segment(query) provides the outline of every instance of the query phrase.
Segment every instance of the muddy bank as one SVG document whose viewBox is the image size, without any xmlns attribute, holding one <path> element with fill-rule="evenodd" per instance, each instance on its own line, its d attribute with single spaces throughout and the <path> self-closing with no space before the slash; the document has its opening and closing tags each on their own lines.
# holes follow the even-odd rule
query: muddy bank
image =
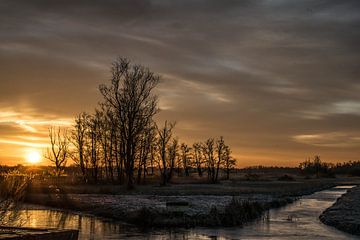
<svg viewBox="0 0 360 240">
<path fill-rule="evenodd" d="M 357 235 L 360 235 L 360 186 L 358 186 L 351 189 L 345 194 L 339 198 L 337 200 L 334 205 L 324 211 L 319 218 L 323 223 L 349 233 Z"/>
</svg>

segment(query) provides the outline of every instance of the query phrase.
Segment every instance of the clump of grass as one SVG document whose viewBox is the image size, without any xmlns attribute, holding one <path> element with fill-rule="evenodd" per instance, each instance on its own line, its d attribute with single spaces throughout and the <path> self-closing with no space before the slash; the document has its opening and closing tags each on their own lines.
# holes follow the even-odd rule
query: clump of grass
<svg viewBox="0 0 360 240">
<path fill-rule="evenodd" d="M 205 215 L 200 217 L 199 219 L 194 218 L 190 220 L 194 222 L 194 225 L 207 226 L 241 226 L 246 223 L 261 217 L 263 213 L 268 207 L 258 202 L 240 200 L 234 197 L 233 197 L 231 201 L 224 209 L 220 209 L 215 206 L 212 207 L 209 213 Z"/>
<path fill-rule="evenodd" d="M 221 221 L 222 225 L 227 226 L 235 226 L 242 225 L 245 223 L 255 219 L 261 216 L 264 210 L 265 210 L 263 205 L 258 202 L 244 201 L 239 200 L 235 198 L 233 198 L 231 202 L 225 207 L 224 212 L 221 216 Z"/>
<path fill-rule="evenodd" d="M 32 178 L 31 175 L 22 174 L 17 171 L 11 171 L 13 172 L 4 173 L 0 175 L 0 224 L 5 225 L 10 222 L 16 222 L 18 215 L 18 211 L 16 211 L 18 206 L 18 202 L 22 200 L 25 195 L 26 189 Z"/>
<path fill-rule="evenodd" d="M 30 175 L 22 174 L 17 171 L 11 171 L 13 172 L 5 173 L 0 175 L 0 197 L 3 199 L 10 199 L 16 201 L 22 200 L 25 194 L 25 191 L 32 178 L 32 176 Z"/>
</svg>

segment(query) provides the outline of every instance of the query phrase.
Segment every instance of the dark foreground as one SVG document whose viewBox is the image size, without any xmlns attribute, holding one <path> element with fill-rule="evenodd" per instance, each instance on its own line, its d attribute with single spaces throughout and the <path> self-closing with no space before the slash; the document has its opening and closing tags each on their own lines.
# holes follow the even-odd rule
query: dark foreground
<svg viewBox="0 0 360 240">
<path fill-rule="evenodd" d="M 292 202 L 300 196 L 308 194 L 338 185 L 343 180 L 337 179 L 298 179 L 294 181 L 258 181 L 240 182 L 234 181 L 217 184 L 181 184 L 165 187 L 154 185 L 141 186 L 132 192 L 126 192 L 115 186 L 107 193 L 100 194 L 97 186 L 92 186 L 90 191 L 89 186 L 68 186 L 60 187 L 33 186 L 29 192 L 26 200 L 30 203 L 34 203 L 64 209 L 80 211 L 144 227 L 190 227 L 201 226 L 205 227 L 214 226 L 240 226 L 261 217 L 265 211 L 271 208 L 280 207 Z"/>
<path fill-rule="evenodd" d="M 351 235 L 321 223 L 318 217 L 323 211 L 335 203 L 336 199 L 346 192 L 350 186 L 341 186 L 301 197 L 293 203 L 288 204 L 284 207 L 266 211 L 263 218 L 251 222 L 241 227 L 237 226 L 231 227 L 206 227 L 184 228 L 149 228 L 145 229 L 115 221 L 75 212 L 69 211 L 61 211 L 50 208 L 37 205 L 26 205 L 20 212 L 20 219 L 27 219 L 25 226 L 45 228 L 75 229 L 79 229 L 79 240 L 97 239 L 106 240 L 117 239 L 152 240 L 175 239 L 201 239 L 205 240 L 218 239 L 246 239 L 250 240 L 269 239 L 274 239 L 289 240 L 296 239 L 301 240 L 317 239 L 330 240 L 349 240 L 360 239 L 353 235 Z"/>
<path fill-rule="evenodd" d="M 0 239 L 9 240 L 49 240 L 47 239 L 56 240 L 77 240 L 78 238 L 78 230 L 62 230 L 48 229 L 34 228 L 16 227 L 12 227 L 0 226 Z"/>
<path fill-rule="evenodd" d="M 324 223 L 346 232 L 353 234 L 360 235 L 360 186 L 351 189 L 345 194 L 336 201 L 335 204 L 323 212 L 324 213 L 320 216 L 320 220 Z"/>
</svg>

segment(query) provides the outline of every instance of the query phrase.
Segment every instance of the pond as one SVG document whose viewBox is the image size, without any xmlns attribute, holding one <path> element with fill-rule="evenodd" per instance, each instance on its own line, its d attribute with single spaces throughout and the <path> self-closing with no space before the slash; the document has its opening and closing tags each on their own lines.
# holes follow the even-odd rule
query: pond
<svg viewBox="0 0 360 240">
<path fill-rule="evenodd" d="M 250 223 L 242 227 L 220 228 L 165 229 L 151 230 L 142 230 L 132 226 L 92 216 L 82 214 L 64 212 L 33 205 L 29 205 L 26 210 L 20 210 L 18 219 L 24 224 L 21 226 L 50 228 L 73 229 L 80 229 L 79 240 L 92 239 L 100 239 L 104 240 L 115 239 L 215 239 L 311 239 L 360 239 L 355 236 L 347 234 L 325 225 L 319 221 L 318 217 L 325 209 L 329 207 L 343 194 L 353 186 L 340 186 L 327 190 L 317 192 L 308 196 L 304 196 L 297 201 L 284 207 L 277 209 L 273 209 L 267 212 L 263 219 Z"/>
</svg>

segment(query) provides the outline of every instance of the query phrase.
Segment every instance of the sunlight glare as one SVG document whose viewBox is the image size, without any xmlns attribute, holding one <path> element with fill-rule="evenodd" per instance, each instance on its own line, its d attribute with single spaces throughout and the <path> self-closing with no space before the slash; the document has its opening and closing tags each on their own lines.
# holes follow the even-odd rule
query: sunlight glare
<svg viewBox="0 0 360 240">
<path fill-rule="evenodd" d="M 39 152 L 37 151 L 32 151 L 28 153 L 26 157 L 27 161 L 32 164 L 36 164 L 36 163 L 40 162 L 41 158 L 41 156 Z"/>
</svg>

